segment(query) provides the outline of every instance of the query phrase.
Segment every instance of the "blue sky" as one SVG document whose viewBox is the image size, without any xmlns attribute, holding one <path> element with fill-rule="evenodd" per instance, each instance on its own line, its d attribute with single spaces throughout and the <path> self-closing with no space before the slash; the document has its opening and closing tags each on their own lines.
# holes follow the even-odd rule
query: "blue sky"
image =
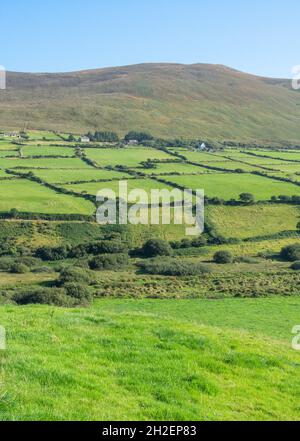
<svg viewBox="0 0 300 441">
<path fill-rule="evenodd" d="M 1 28 L 0 62 L 7 70 L 41 72 L 69 71 L 92 68 L 114 66 L 146 62 L 212 63 L 223 64 L 251 73 L 276 77 L 291 77 L 291 67 L 300 64 L 299 35 L 300 5 L 299 0 L 226 0 L 203 1 L 199 0 L 105 0 L 53 0 L 45 2 L 38 0 L 1 0 L 0 8 Z"/>
</svg>

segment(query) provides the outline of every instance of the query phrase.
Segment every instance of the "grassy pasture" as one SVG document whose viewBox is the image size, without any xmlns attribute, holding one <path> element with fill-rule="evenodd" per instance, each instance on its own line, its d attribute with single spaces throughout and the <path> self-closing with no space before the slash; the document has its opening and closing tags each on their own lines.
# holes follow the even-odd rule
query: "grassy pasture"
<svg viewBox="0 0 300 441">
<path fill-rule="evenodd" d="M 130 148 L 99 148 L 101 149 L 90 148 L 84 149 L 87 157 L 97 162 L 99 165 L 104 166 L 113 165 L 111 166 L 119 165 L 123 165 L 129 167 L 136 167 L 140 165 L 140 162 L 146 161 L 148 159 L 172 159 L 172 156 L 162 151 L 156 149 L 140 147 Z"/>
<path fill-rule="evenodd" d="M 181 154 L 186 157 L 189 161 L 201 164 L 201 163 L 218 162 L 226 162 L 228 159 L 221 156 L 217 154 L 204 152 L 192 151 L 186 149 L 185 151 L 179 152 Z M 174 149 L 175 152 L 178 151 Z"/>
<path fill-rule="evenodd" d="M 7 141 L 1 141 L 0 139 L 0 150 L 16 150 L 18 147 L 18 145 L 12 143 Z"/>
<path fill-rule="evenodd" d="M 273 168 L 277 168 L 274 166 L 281 166 L 279 165 L 285 162 L 280 159 L 270 158 L 268 158 L 255 156 L 244 154 L 242 157 L 241 155 L 237 157 L 233 155 L 232 154 L 231 159 L 235 160 L 236 159 L 244 162 L 250 164 L 255 165 L 268 167 Z"/>
<path fill-rule="evenodd" d="M 199 189 L 204 189 L 206 195 L 210 197 L 219 197 L 227 200 L 231 198 L 238 198 L 239 194 L 246 192 L 253 193 L 257 200 L 267 200 L 274 195 L 295 195 L 299 194 L 300 190 L 297 186 L 289 183 L 277 181 L 267 178 L 246 173 L 241 174 L 231 173 L 213 173 L 196 176 L 168 176 L 167 180 L 194 190 Z"/>
<path fill-rule="evenodd" d="M 131 176 L 124 172 L 120 172 L 113 170 L 96 169 L 91 167 L 87 168 L 79 169 L 65 169 L 62 174 L 60 169 L 47 169 L 41 170 L 35 169 L 27 170 L 33 172 L 37 176 L 49 183 L 65 183 L 77 181 L 89 181 L 107 179 L 105 180 L 114 179 L 125 179 Z"/>
<path fill-rule="evenodd" d="M 0 178 L 5 177 L 11 177 L 11 175 L 7 174 L 4 170 L 0 169 Z"/>
<path fill-rule="evenodd" d="M 227 250 L 231 251 L 234 256 L 257 256 L 258 253 L 265 252 L 276 253 L 280 252 L 281 248 L 295 243 L 300 241 L 294 237 L 287 238 L 262 240 L 258 242 L 244 242 L 236 244 L 227 244 L 209 247 L 206 248 L 206 253 L 202 260 L 208 259 L 212 259 L 215 252 L 221 250 Z"/>
<path fill-rule="evenodd" d="M 226 237 L 230 237 L 245 238 L 258 236 L 275 234 L 284 231 L 290 230 L 294 231 L 298 222 L 300 221 L 300 210 L 297 206 L 285 205 L 255 205 L 253 206 L 241 207 L 219 206 L 210 206 L 206 208 L 206 215 L 215 227 L 218 233 Z"/>
<path fill-rule="evenodd" d="M 155 169 L 150 169 L 138 168 L 134 169 L 141 172 L 145 174 L 149 174 L 157 175 L 167 173 L 173 173 L 194 174 L 200 174 L 210 172 L 210 171 L 206 169 L 199 166 L 195 166 L 190 164 L 184 163 L 157 163 Z"/>
<path fill-rule="evenodd" d="M 41 168 L 64 169 L 91 169 L 91 167 L 83 161 L 78 158 L 37 158 L 33 159 L 29 158 L 0 158 L 0 167 L 8 169 L 17 168 Z"/>
<path fill-rule="evenodd" d="M 300 161 L 300 150 L 298 151 L 288 151 L 282 150 L 282 151 L 262 150 L 261 150 L 253 152 L 257 155 L 265 155 L 276 159 L 295 160 Z"/>
<path fill-rule="evenodd" d="M 291 173 L 295 173 L 299 172 L 300 174 L 300 162 L 298 163 L 290 162 L 284 162 L 275 167 L 277 169 L 281 171 Z"/>
<path fill-rule="evenodd" d="M 108 181 L 106 182 L 93 182 L 81 184 L 71 184 L 63 185 L 64 188 L 72 190 L 79 193 L 87 193 L 92 195 L 96 195 L 99 190 L 104 189 L 110 189 L 114 191 L 118 196 L 119 192 L 119 181 Z M 173 188 L 162 183 L 153 180 L 149 178 L 144 179 L 131 179 L 127 181 L 128 185 L 128 191 L 136 189 L 142 189 L 146 191 L 149 196 L 152 189 L 159 189 L 157 190 L 165 189 L 172 190 Z"/>
<path fill-rule="evenodd" d="M 27 135 L 28 135 L 30 140 L 43 140 L 44 138 L 47 140 L 61 140 L 61 138 L 56 134 L 52 132 L 46 131 L 39 131 L 34 130 L 30 131 L 26 131 Z"/>
<path fill-rule="evenodd" d="M 206 166 L 216 167 L 228 170 L 232 170 L 233 171 L 237 169 L 241 169 L 245 171 L 257 171 L 260 169 L 259 168 L 253 165 L 251 165 L 243 163 L 237 161 L 233 161 L 229 160 L 230 161 L 223 162 L 217 161 L 219 162 L 203 162 L 202 165 L 208 165 Z"/>
<path fill-rule="evenodd" d="M 285 177 L 292 180 L 292 181 L 296 182 L 300 182 L 300 174 L 295 174 L 291 172 L 275 172 L 271 173 L 268 173 L 269 175 L 279 177 Z"/>
<path fill-rule="evenodd" d="M 291 329 L 298 321 L 299 297 L 287 298 L 253 299 L 236 299 L 208 301 L 200 300 L 120 300 L 112 299 L 98 300 L 88 309 L 68 309 L 39 306 L 16 307 L 9 305 L 1 307 L 0 321 L 7 331 L 8 349 L 0 353 L 1 373 L 1 420 L 231 420 L 298 420 L 300 381 L 294 370 L 299 361 L 299 354 L 291 349 Z"/>
<path fill-rule="evenodd" d="M 94 205 L 90 202 L 83 199 L 57 193 L 48 188 L 31 181 L 23 179 L 15 179 L 17 180 L 1 181 L 0 211 L 7 211 L 13 208 L 15 208 L 20 211 L 42 213 L 55 213 L 92 214 L 95 210 Z"/>
<path fill-rule="evenodd" d="M 31 156 L 63 156 L 68 157 L 75 156 L 75 152 L 74 148 L 70 147 L 66 147 L 46 146 L 27 146 L 27 145 L 22 147 L 22 152 L 24 157 Z"/>
<path fill-rule="evenodd" d="M 0 158 L 11 157 L 9 156 L 14 156 L 18 157 L 19 156 L 19 152 L 16 150 L 0 150 Z"/>
</svg>

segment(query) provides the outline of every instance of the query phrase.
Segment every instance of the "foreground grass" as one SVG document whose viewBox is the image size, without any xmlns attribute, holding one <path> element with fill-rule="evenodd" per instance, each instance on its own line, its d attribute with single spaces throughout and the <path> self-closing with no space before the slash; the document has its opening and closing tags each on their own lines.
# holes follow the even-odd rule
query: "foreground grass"
<svg viewBox="0 0 300 441">
<path fill-rule="evenodd" d="M 298 323 L 299 297 L 265 299 L 231 299 L 218 301 L 198 300 L 98 300 L 88 309 L 63 309 L 41 306 L 18 307 L 7 305 L 0 308 L 0 324 L 6 327 L 8 335 L 8 349 L 0 353 L 1 370 L 0 415 L 1 420 L 36 420 L 179 419 L 215 420 L 220 419 L 254 419 L 271 420 L 299 419 L 300 409 L 298 398 L 300 390 L 300 380 L 296 370 L 300 363 L 299 354 L 290 348 L 291 328 Z"/>
</svg>

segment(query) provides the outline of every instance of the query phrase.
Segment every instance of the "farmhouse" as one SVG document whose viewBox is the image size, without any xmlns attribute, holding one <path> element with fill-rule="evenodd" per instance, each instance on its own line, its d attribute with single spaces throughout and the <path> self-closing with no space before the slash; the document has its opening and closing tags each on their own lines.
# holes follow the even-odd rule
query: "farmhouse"
<svg viewBox="0 0 300 441">
<path fill-rule="evenodd" d="M 18 132 L 6 132 L 8 133 L 3 133 L 3 136 L 6 137 L 16 138 L 20 138 L 20 136 Z"/>
<path fill-rule="evenodd" d="M 137 145 L 138 143 L 138 141 L 134 139 L 128 141 L 128 145 Z"/>
<path fill-rule="evenodd" d="M 198 144 L 197 150 L 202 151 L 206 150 L 206 145 L 203 141 L 199 146 Z"/>
<path fill-rule="evenodd" d="M 80 138 L 80 141 L 86 143 L 90 142 L 90 138 L 86 136 L 84 136 Z"/>
</svg>

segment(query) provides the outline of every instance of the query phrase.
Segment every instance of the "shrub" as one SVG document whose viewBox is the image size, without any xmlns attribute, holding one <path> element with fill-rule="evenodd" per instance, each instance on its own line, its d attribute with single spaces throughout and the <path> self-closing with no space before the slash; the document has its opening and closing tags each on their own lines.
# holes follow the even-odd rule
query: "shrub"
<svg viewBox="0 0 300 441">
<path fill-rule="evenodd" d="M 11 267 L 14 262 L 14 259 L 10 257 L 1 257 L 0 260 L 0 270 L 5 271 L 9 271 Z"/>
<path fill-rule="evenodd" d="M 33 273 L 51 273 L 53 270 L 49 267 L 45 266 L 42 266 L 34 268 L 30 271 Z"/>
<path fill-rule="evenodd" d="M 170 256 L 172 252 L 172 250 L 170 244 L 166 241 L 162 239 L 150 239 L 144 244 L 142 248 L 142 252 L 145 257 L 166 256 Z"/>
<path fill-rule="evenodd" d="M 232 255 L 229 251 L 225 251 L 225 250 L 223 251 L 219 251 L 214 254 L 213 259 L 215 263 L 221 264 L 232 263 L 233 259 Z"/>
<path fill-rule="evenodd" d="M 92 295 L 91 291 L 88 286 L 87 286 L 83 284 L 71 282 L 69 282 L 64 284 L 64 288 L 66 292 L 67 295 L 75 299 L 78 304 L 86 304 L 90 303 L 92 299 Z"/>
<path fill-rule="evenodd" d="M 29 267 L 22 263 L 13 263 L 10 268 L 10 272 L 13 273 L 20 274 L 24 274 L 28 272 L 29 272 Z"/>
<path fill-rule="evenodd" d="M 200 275 L 211 271 L 210 269 L 202 264 L 196 263 L 192 263 L 185 261 L 180 261 L 173 259 L 164 259 L 166 260 L 158 259 L 150 259 L 152 260 L 139 262 L 138 265 L 145 272 L 149 274 L 153 274 L 171 276 L 177 276 Z"/>
<path fill-rule="evenodd" d="M 87 255 L 87 245 L 85 244 L 81 244 L 74 246 L 69 252 L 68 257 L 73 258 L 79 258 L 83 257 Z"/>
<path fill-rule="evenodd" d="M 294 243 L 296 244 L 289 245 L 285 247 L 282 248 L 280 253 L 280 257 L 285 260 L 290 261 L 295 261 L 300 260 L 300 243 Z"/>
<path fill-rule="evenodd" d="M 45 304 L 59 306 L 74 306 L 74 301 L 71 296 L 66 295 L 65 289 L 57 288 L 36 288 L 28 291 L 19 292 L 13 295 L 12 300 L 21 305 L 32 304 Z"/>
<path fill-rule="evenodd" d="M 108 269 L 106 270 L 115 269 L 121 267 L 128 264 L 128 255 L 126 254 L 104 254 L 102 255 L 96 256 L 89 261 L 90 268 L 94 270 L 103 270 Z"/>
<path fill-rule="evenodd" d="M 207 244 L 207 240 L 204 236 L 201 236 L 197 237 L 191 240 L 191 243 L 192 247 L 201 247 L 206 245 Z"/>
<path fill-rule="evenodd" d="M 95 280 L 93 273 L 89 270 L 73 266 L 74 267 L 70 266 L 61 269 L 58 281 L 58 285 L 61 286 L 65 284 L 70 282 L 84 284 L 88 284 L 86 285 L 92 284 Z"/>
<path fill-rule="evenodd" d="M 300 260 L 293 262 L 290 267 L 292 270 L 300 270 Z"/>
<path fill-rule="evenodd" d="M 23 256 L 25 257 L 20 257 L 16 259 L 16 262 L 21 263 L 29 267 L 31 267 L 41 263 L 41 261 L 40 260 L 30 256 Z"/>
<path fill-rule="evenodd" d="M 88 254 L 92 254 L 96 255 L 101 254 L 114 254 L 123 253 L 127 250 L 125 245 L 121 242 L 120 241 L 108 240 L 102 240 L 88 245 L 86 250 Z"/>
<path fill-rule="evenodd" d="M 240 201 L 245 204 L 253 204 L 255 201 L 254 195 L 250 193 L 241 193 L 239 196 Z"/>
<path fill-rule="evenodd" d="M 66 246 L 54 247 L 43 246 L 43 247 L 38 248 L 35 253 L 36 257 L 46 261 L 52 261 L 65 259 L 68 255 L 68 249 Z"/>
</svg>

